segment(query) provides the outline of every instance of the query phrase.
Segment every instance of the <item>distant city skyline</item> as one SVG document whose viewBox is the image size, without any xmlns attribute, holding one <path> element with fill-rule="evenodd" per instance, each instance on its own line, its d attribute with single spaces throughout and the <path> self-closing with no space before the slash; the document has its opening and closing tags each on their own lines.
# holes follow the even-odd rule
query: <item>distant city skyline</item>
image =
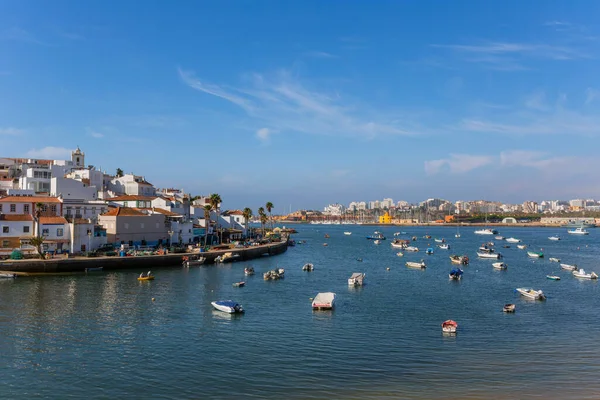
<svg viewBox="0 0 600 400">
<path fill-rule="evenodd" d="M 53 2 L 4 2 L 0 16 L 0 139 L 2 156 L 65 159 L 78 144 L 93 164 L 113 174 L 117 168 L 147 177 L 156 187 L 180 187 L 193 194 L 219 193 L 228 208 L 258 207 L 271 200 L 277 211 L 320 208 L 329 203 L 389 197 L 415 202 L 430 196 L 453 200 L 484 199 L 515 203 L 531 200 L 600 197 L 597 148 L 600 131 L 600 60 L 595 56 L 600 46 L 600 29 L 596 21 L 600 3 L 589 0 L 577 2 L 535 0 L 521 3 L 453 2 L 359 2 L 323 1 L 241 3 L 197 2 L 143 4 L 113 1 L 87 2 L 65 0 Z"/>
</svg>

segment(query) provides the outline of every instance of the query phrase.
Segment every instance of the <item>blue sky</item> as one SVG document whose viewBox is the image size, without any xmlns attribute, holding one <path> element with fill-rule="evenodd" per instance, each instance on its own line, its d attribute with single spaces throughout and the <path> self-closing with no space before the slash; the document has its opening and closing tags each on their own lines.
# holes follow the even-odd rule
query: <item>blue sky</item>
<svg viewBox="0 0 600 400">
<path fill-rule="evenodd" d="M 0 155 L 63 158 L 78 144 L 86 153 L 87 162 L 112 172 L 118 167 L 144 176 L 157 186 L 182 187 L 194 194 L 220 193 L 227 208 L 254 207 L 272 201 L 280 213 L 284 208 L 319 208 L 328 203 L 389 197 L 411 201 L 432 197 L 510 201 L 600 197 L 597 171 L 600 128 L 600 47 L 599 2 L 513 1 L 500 2 L 382 1 L 221 1 L 217 2 L 111 1 L 0 1 Z"/>
</svg>

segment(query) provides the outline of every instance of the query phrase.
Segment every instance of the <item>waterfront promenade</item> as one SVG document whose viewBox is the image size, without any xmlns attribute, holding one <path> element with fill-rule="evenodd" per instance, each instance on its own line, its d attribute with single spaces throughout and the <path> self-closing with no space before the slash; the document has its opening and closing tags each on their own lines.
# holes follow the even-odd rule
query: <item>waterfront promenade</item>
<svg viewBox="0 0 600 400">
<path fill-rule="evenodd" d="M 214 263 L 217 257 L 228 252 L 239 255 L 239 261 L 246 261 L 262 257 L 277 255 L 284 253 L 287 249 L 287 241 L 284 241 L 242 248 L 235 248 L 216 250 L 200 253 L 174 253 L 162 255 L 136 256 L 121 257 L 117 256 L 93 257 L 78 257 L 66 258 L 13 260 L 0 261 L 0 271 L 11 272 L 19 274 L 36 273 L 51 273 L 82 272 L 89 268 L 97 268 L 101 267 L 105 270 L 113 270 L 139 268 L 150 269 L 158 267 L 181 267 L 183 256 L 200 255 L 206 258 L 205 264 Z"/>
</svg>

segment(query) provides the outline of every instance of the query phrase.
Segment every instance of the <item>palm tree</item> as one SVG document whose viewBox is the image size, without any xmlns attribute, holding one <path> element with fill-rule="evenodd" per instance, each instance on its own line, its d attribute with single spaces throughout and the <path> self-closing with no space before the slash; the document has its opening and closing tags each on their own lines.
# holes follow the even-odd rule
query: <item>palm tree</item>
<svg viewBox="0 0 600 400">
<path fill-rule="evenodd" d="M 44 204 L 38 201 L 35 205 L 35 210 L 33 215 L 34 221 L 34 234 L 30 241 L 30 244 L 35 247 L 37 252 L 41 259 L 44 259 L 43 250 L 43 245 L 44 239 L 40 231 L 40 218 L 44 208 Z"/>
<path fill-rule="evenodd" d="M 265 207 L 269 214 L 269 217 L 271 221 L 271 230 L 273 230 L 273 221 L 271 212 L 274 207 L 273 203 L 271 202 L 267 202 L 265 206 Z"/>
<path fill-rule="evenodd" d="M 217 229 L 219 229 L 220 221 L 220 205 L 222 201 L 220 195 L 215 193 L 216 194 L 211 194 L 209 198 L 209 202 L 211 207 L 215 211 L 217 215 L 216 219 L 217 225 Z M 220 232 L 220 240 L 219 242 L 221 245 L 222 241 L 222 229 Z"/>
<path fill-rule="evenodd" d="M 124 174 L 122 169 L 121 168 L 117 168 L 116 173 L 116 177 L 122 177 Z"/>
<path fill-rule="evenodd" d="M 265 227 L 267 223 L 268 219 L 267 215 L 264 213 L 260 216 L 262 227 L 263 225 L 263 238 L 265 235 Z"/>
<path fill-rule="evenodd" d="M 204 209 L 205 230 L 205 243 L 204 241 L 205 246 L 208 245 L 207 241 L 209 228 L 210 226 L 210 212 L 212 208 L 210 205 L 205 205 L 203 209 Z"/>
<path fill-rule="evenodd" d="M 258 210 L 258 214 L 261 222 L 262 234 L 262 235 L 264 239 L 265 231 L 264 224 L 266 223 L 265 218 L 266 216 L 265 211 L 263 207 L 260 207 Z"/>
<path fill-rule="evenodd" d="M 242 213 L 245 220 L 246 234 L 248 237 L 249 230 L 248 225 L 249 227 L 249 221 L 252 216 L 252 211 L 250 208 L 246 207 L 243 211 Z"/>
</svg>

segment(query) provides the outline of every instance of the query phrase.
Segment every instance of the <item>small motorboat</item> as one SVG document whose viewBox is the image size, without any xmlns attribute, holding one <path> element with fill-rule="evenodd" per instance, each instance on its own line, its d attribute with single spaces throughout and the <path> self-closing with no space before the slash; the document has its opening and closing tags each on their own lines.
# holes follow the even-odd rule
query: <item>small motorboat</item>
<svg viewBox="0 0 600 400">
<path fill-rule="evenodd" d="M 552 236 L 548 238 L 549 240 L 554 241 L 559 241 L 562 239 L 558 236 Z"/>
<path fill-rule="evenodd" d="M 314 267 L 315 266 L 311 263 L 306 263 L 302 268 L 303 271 L 307 271 L 309 272 L 313 271 Z"/>
<path fill-rule="evenodd" d="M 323 243 L 323 247 L 324 245 L 325 247 L 329 245 L 327 243 Z"/>
<path fill-rule="evenodd" d="M 0 279 L 13 279 L 17 278 L 17 274 L 13 273 L 0 273 Z M 86 269 L 86 273 L 87 271 L 89 269 Z"/>
<path fill-rule="evenodd" d="M 426 239 L 431 239 L 431 235 L 424 235 L 423 238 Z"/>
<path fill-rule="evenodd" d="M 364 273 L 360 273 L 356 272 L 358 273 L 353 273 L 349 279 L 348 280 L 348 285 L 353 286 L 360 286 L 364 285 L 364 281 L 366 274 Z"/>
<path fill-rule="evenodd" d="M 373 243 L 376 245 L 379 245 L 381 242 L 381 240 L 377 239 L 376 240 L 375 239 Z"/>
<path fill-rule="evenodd" d="M 227 252 L 215 258 L 215 263 L 222 263 L 233 262 L 240 258 L 240 254 L 235 254 L 232 252 Z"/>
<path fill-rule="evenodd" d="M 469 260 L 468 256 L 464 255 L 463 256 L 455 255 L 448 256 L 450 257 L 451 263 L 461 265 L 467 265 L 469 264 Z"/>
<path fill-rule="evenodd" d="M 449 244 L 442 244 L 437 246 L 442 250 L 449 250 L 450 246 Z"/>
<path fill-rule="evenodd" d="M 512 237 L 505 239 L 506 242 L 511 243 L 520 243 L 521 241 L 522 240 Z"/>
<path fill-rule="evenodd" d="M 255 272 L 254 268 L 252 267 L 246 267 L 244 270 L 245 275 L 253 275 Z"/>
<path fill-rule="evenodd" d="M 446 242 L 445 239 L 442 238 L 440 239 L 437 238 L 433 240 L 437 243 L 444 243 Z"/>
<path fill-rule="evenodd" d="M 544 256 L 543 252 L 538 252 L 528 251 L 527 253 L 530 258 L 543 258 Z"/>
<path fill-rule="evenodd" d="M 560 265 L 562 269 L 566 270 L 570 270 L 573 271 L 578 269 L 577 265 L 573 265 L 562 263 Z"/>
<path fill-rule="evenodd" d="M 330 310 L 334 308 L 335 302 L 336 294 L 332 292 L 325 292 L 321 293 L 318 293 L 312 302 L 312 310 Z"/>
<path fill-rule="evenodd" d="M 560 263 L 560 259 L 558 258 L 553 257 L 549 258 L 550 263 L 551 262 L 555 262 Z"/>
<path fill-rule="evenodd" d="M 183 266 L 188 267 L 198 266 L 203 265 L 207 258 L 203 257 L 194 255 L 195 256 L 185 256 L 182 258 L 182 262 Z"/>
<path fill-rule="evenodd" d="M 241 287 L 245 286 L 246 281 L 241 281 L 239 282 L 233 283 L 232 286 L 235 287 Z"/>
<path fill-rule="evenodd" d="M 595 272 L 587 273 L 585 271 L 582 267 L 581 269 L 575 270 L 572 271 L 573 276 L 584 279 L 598 279 L 598 275 Z"/>
<path fill-rule="evenodd" d="M 512 246 L 508 245 L 504 245 L 501 247 L 505 248 L 509 248 Z"/>
<path fill-rule="evenodd" d="M 404 253 L 400 252 L 398 252 L 395 254 L 399 257 L 400 257 L 404 256 Z"/>
<path fill-rule="evenodd" d="M 345 230 L 344 235 L 350 236 L 348 235 L 352 235 L 352 232 L 346 231 Z"/>
<path fill-rule="evenodd" d="M 434 253 L 434 249 L 432 248 L 427 248 L 425 253 L 428 255 L 433 255 Z"/>
<path fill-rule="evenodd" d="M 285 270 L 282 268 L 278 268 L 280 269 L 276 269 L 265 272 L 263 275 L 264 280 L 276 280 L 283 279 L 284 277 Z"/>
<path fill-rule="evenodd" d="M 568 230 L 569 235 L 570 234 L 581 235 L 589 235 L 589 232 L 585 229 L 583 227 L 579 227 L 573 230 Z"/>
<path fill-rule="evenodd" d="M 420 250 L 416 247 L 412 246 L 409 246 L 405 248 L 405 251 L 412 252 L 417 252 Z"/>
<path fill-rule="evenodd" d="M 452 269 L 449 274 L 449 279 L 454 280 L 460 280 L 462 276 L 464 271 L 463 270 L 459 268 L 454 268 L 456 269 Z"/>
<path fill-rule="evenodd" d="M 367 236 L 366 238 L 370 240 L 384 240 L 386 239 L 384 235 L 381 232 L 375 231 L 373 235 Z"/>
<path fill-rule="evenodd" d="M 364 260 L 361 258 L 357 258 L 356 261 L 361 262 Z"/>
<path fill-rule="evenodd" d="M 455 321 L 451 320 L 446 320 L 441 324 L 442 326 L 442 331 L 445 333 L 456 333 L 458 325 Z"/>
<path fill-rule="evenodd" d="M 493 259 L 499 259 L 503 256 L 499 253 L 489 252 L 477 252 L 478 257 L 482 258 Z"/>
<path fill-rule="evenodd" d="M 418 240 L 417 239 L 417 237 L 416 236 L 412 236 L 411 240 L 414 241 Z"/>
<path fill-rule="evenodd" d="M 490 247 L 486 244 L 480 246 L 478 250 L 479 252 L 486 253 L 493 253 L 494 251 L 494 249 Z"/>
<path fill-rule="evenodd" d="M 406 266 L 412 268 L 417 268 L 422 269 L 426 268 L 426 265 L 423 259 L 419 262 L 415 262 L 409 261 L 405 263 Z"/>
<path fill-rule="evenodd" d="M 535 290 L 531 288 L 517 288 L 516 291 L 518 292 L 523 296 L 530 299 L 539 300 L 544 300 L 547 298 L 546 297 L 542 290 Z"/>
<path fill-rule="evenodd" d="M 400 232 L 396 232 L 392 235 L 395 236 L 399 236 L 402 234 Z"/>
<path fill-rule="evenodd" d="M 461 237 L 460 233 L 456 233 L 455 236 L 455 238 L 460 238 Z"/>
<path fill-rule="evenodd" d="M 503 240 L 506 239 L 502 236 L 495 236 L 495 239 L 498 240 Z"/>
<path fill-rule="evenodd" d="M 226 300 L 222 301 L 215 301 L 211 302 L 211 304 L 215 309 L 223 312 L 232 314 L 237 313 L 244 313 L 243 307 L 239 304 L 231 300 Z"/>
<path fill-rule="evenodd" d="M 152 275 L 151 271 L 146 272 L 148 273 L 141 273 L 139 277 L 137 279 L 140 281 L 150 281 L 155 279 L 154 275 Z"/>
<path fill-rule="evenodd" d="M 507 269 L 507 265 L 503 262 L 496 262 L 492 264 L 492 265 L 494 269 L 502 270 L 506 270 Z"/>
<path fill-rule="evenodd" d="M 516 305 L 514 304 L 505 304 L 503 308 L 503 312 L 508 313 L 514 313 L 516 308 Z"/>
<path fill-rule="evenodd" d="M 560 276 L 552 275 L 547 275 L 546 278 L 550 280 L 556 280 L 556 281 L 561 279 Z"/>
<path fill-rule="evenodd" d="M 326 238 L 330 238 L 330 235 L 329 234 L 325 234 L 324 237 L 324 238 L 328 239 Z"/>
<path fill-rule="evenodd" d="M 522 250 L 527 248 L 527 246 L 525 245 L 517 245 L 518 250 L 519 249 L 523 249 Z"/>
</svg>

